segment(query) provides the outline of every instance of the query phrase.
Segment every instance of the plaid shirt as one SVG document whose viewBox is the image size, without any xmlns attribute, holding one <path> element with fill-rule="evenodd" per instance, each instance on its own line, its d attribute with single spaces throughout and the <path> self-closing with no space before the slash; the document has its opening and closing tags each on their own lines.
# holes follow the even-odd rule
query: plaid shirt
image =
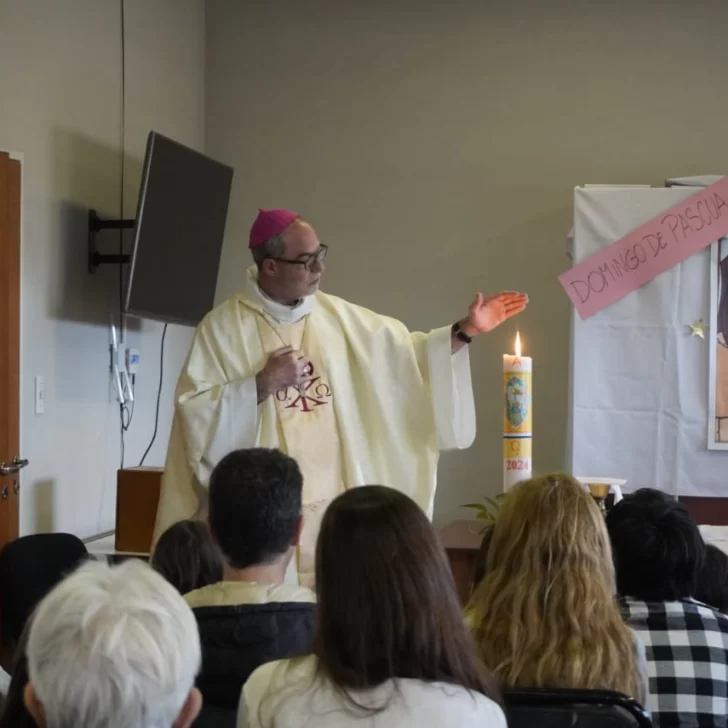
<svg viewBox="0 0 728 728">
<path fill-rule="evenodd" d="M 622 598 L 619 603 L 623 618 L 645 644 L 649 681 L 649 695 L 646 707 L 651 711 L 654 725 L 660 728 L 728 728 L 728 616 L 692 599 L 664 602 L 645 602 L 629 598 Z"/>
</svg>

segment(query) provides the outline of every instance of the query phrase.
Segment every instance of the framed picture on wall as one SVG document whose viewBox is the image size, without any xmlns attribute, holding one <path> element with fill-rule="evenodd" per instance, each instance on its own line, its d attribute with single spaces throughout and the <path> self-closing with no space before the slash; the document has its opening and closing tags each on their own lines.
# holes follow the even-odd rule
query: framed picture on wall
<svg viewBox="0 0 728 728">
<path fill-rule="evenodd" d="M 711 246 L 710 305 L 710 320 L 707 334 L 709 339 L 710 363 L 709 371 L 708 448 L 718 450 L 728 450 L 728 238 L 723 238 Z"/>
</svg>

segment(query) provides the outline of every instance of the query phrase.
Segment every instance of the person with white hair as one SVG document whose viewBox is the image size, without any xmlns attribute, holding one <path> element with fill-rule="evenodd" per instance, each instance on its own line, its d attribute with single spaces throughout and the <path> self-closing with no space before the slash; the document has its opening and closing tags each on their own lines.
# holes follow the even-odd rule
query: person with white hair
<svg viewBox="0 0 728 728">
<path fill-rule="evenodd" d="M 127 561 L 117 567 L 98 562 L 88 562 L 58 585 L 41 603 L 33 619 L 27 649 L 30 682 L 25 691 L 26 706 L 40 728 L 189 728 L 201 709 L 201 696 L 194 683 L 201 661 L 201 649 L 195 618 L 179 593 L 161 576 L 140 561 Z"/>
</svg>

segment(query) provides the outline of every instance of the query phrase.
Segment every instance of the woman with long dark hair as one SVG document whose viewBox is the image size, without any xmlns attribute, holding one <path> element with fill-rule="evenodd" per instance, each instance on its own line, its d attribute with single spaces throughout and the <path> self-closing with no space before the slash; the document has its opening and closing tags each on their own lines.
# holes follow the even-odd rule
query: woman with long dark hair
<svg viewBox="0 0 728 728">
<path fill-rule="evenodd" d="M 495 682 L 477 658 L 475 646 L 465 627 L 446 556 L 427 517 L 410 498 L 398 491 L 380 486 L 366 486 L 349 490 L 331 503 L 323 518 L 316 551 L 317 627 L 314 654 L 264 665 L 253 674 L 243 689 L 238 725 L 254 728 L 315 726 L 321 728 L 367 725 L 427 728 L 431 726 L 487 727 L 506 728 Z"/>
</svg>

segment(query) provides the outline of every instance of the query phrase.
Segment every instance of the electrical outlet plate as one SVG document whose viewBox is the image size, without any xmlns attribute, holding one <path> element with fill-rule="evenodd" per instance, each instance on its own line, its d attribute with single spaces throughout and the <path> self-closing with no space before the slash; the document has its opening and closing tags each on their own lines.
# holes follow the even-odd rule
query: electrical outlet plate
<svg viewBox="0 0 728 728">
<path fill-rule="evenodd" d="M 139 349 L 127 348 L 125 353 L 126 357 L 125 363 L 127 371 L 130 375 L 134 375 L 138 374 L 141 355 Z"/>
</svg>

